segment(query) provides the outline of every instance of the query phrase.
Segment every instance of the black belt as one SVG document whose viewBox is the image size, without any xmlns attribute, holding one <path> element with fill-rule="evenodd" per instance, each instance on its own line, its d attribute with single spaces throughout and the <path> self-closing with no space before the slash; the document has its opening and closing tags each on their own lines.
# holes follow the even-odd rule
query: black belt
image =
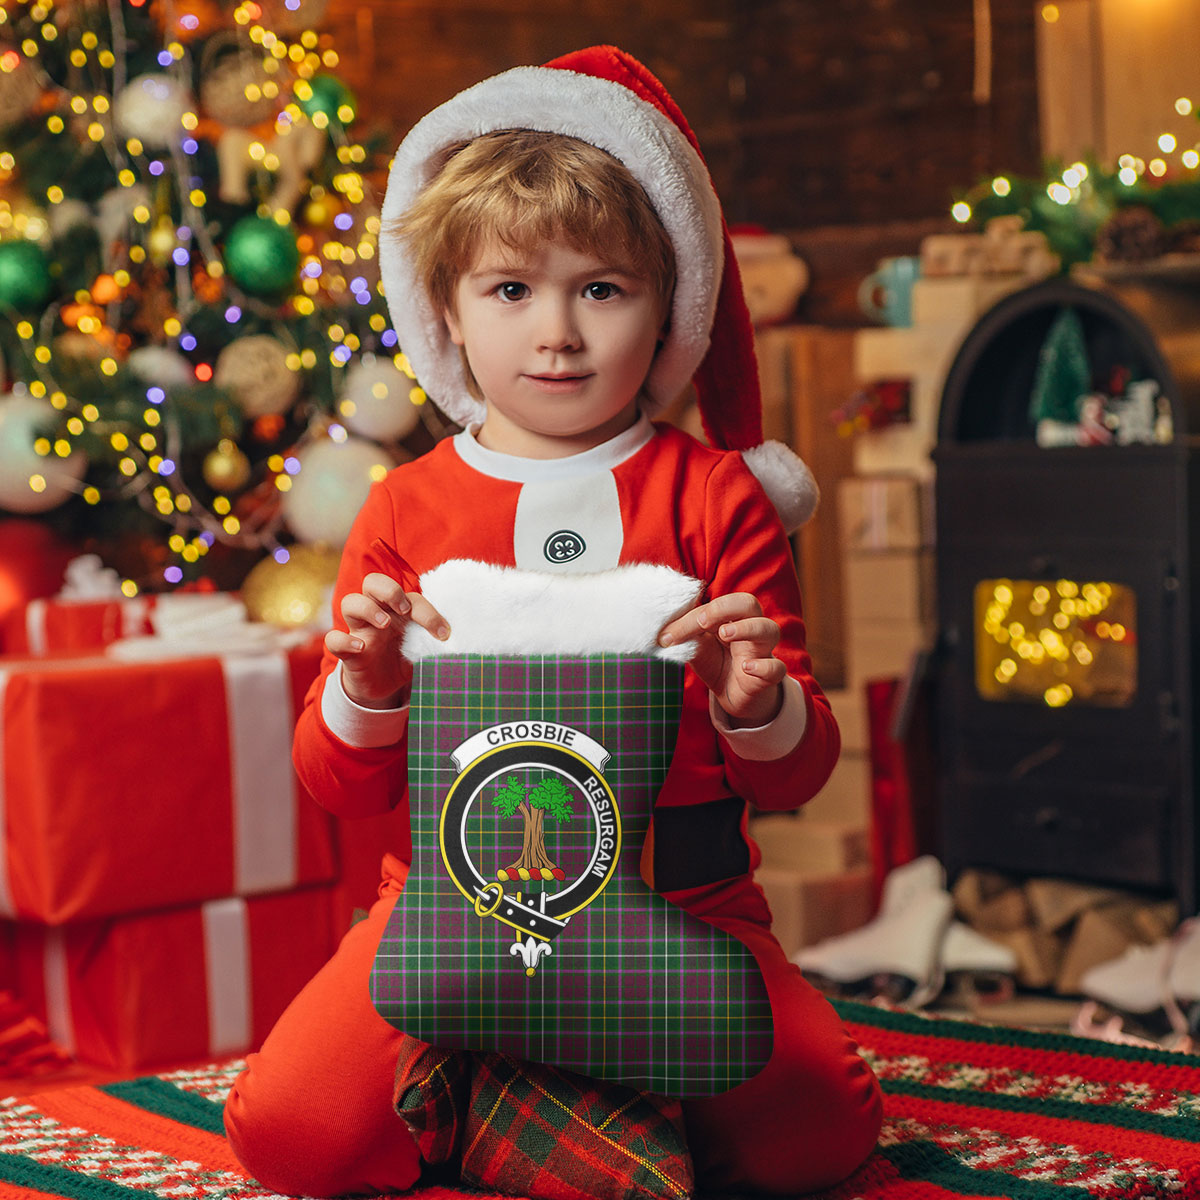
<svg viewBox="0 0 1200 1200">
<path fill-rule="evenodd" d="M 750 869 L 750 851 L 741 830 L 746 803 L 737 797 L 727 797 L 694 805 L 655 807 L 653 814 L 653 887 L 660 892 L 693 888 L 748 873 Z"/>
</svg>

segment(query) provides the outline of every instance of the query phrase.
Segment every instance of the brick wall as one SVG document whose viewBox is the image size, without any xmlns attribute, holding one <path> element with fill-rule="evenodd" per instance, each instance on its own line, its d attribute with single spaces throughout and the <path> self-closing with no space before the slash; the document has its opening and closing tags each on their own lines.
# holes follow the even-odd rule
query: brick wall
<svg viewBox="0 0 1200 1200">
<path fill-rule="evenodd" d="M 593 42 L 617 42 L 646 62 L 674 93 L 699 135 L 729 218 L 791 231 L 830 225 L 867 225 L 945 217 L 952 189 L 994 169 L 1034 172 L 1039 159 L 1033 5 L 1027 0 L 990 0 L 993 35 L 992 100 L 973 104 L 975 38 L 972 5 L 963 0 L 612 0 L 332 0 L 329 22 L 343 56 L 341 74 L 359 91 L 365 111 L 400 137 L 426 110 L 488 74 L 519 64 L 539 62 Z"/>
</svg>

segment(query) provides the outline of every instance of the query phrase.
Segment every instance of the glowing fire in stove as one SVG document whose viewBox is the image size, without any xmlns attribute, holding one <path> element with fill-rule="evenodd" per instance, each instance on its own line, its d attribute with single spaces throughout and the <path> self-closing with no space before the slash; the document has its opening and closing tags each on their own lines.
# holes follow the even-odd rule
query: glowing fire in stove
<svg viewBox="0 0 1200 1200">
<path fill-rule="evenodd" d="M 976 643 L 976 687 L 982 697 L 991 700 L 1039 701 L 1054 709 L 1072 704 L 1117 707 L 1129 706 L 1135 694 L 1137 674 L 1136 604 L 1133 590 L 1118 583 L 1059 580 L 983 579 L 975 587 Z"/>
</svg>

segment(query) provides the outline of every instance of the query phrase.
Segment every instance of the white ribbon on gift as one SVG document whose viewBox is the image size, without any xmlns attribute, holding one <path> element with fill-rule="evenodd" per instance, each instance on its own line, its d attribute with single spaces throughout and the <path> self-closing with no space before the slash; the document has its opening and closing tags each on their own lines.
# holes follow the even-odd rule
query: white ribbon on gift
<svg viewBox="0 0 1200 1200">
<path fill-rule="evenodd" d="M 253 1032 L 251 954 L 246 900 L 235 897 L 206 903 L 202 908 L 209 1030 L 209 1053 L 216 1055 L 244 1052 L 251 1044 Z"/>
<path fill-rule="evenodd" d="M 48 607 L 51 603 L 60 604 L 118 603 L 120 629 L 112 629 L 112 637 L 125 637 L 142 633 L 150 606 L 146 597 L 128 598 L 122 594 L 119 575 L 113 568 L 104 568 L 100 556 L 88 554 L 76 557 L 69 562 L 64 571 L 64 582 L 58 594 L 50 599 L 38 598 L 27 603 L 25 616 L 26 634 L 30 652 L 43 655 L 48 649 L 46 627 Z"/>
<path fill-rule="evenodd" d="M 47 1033 L 51 1039 L 73 1056 L 76 1051 L 76 1042 L 71 1007 L 69 974 L 65 942 L 66 932 L 63 927 L 51 927 L 46 930 L 43 955 L 43 979 L 45 996 Z"/>
<path fill-rule="evenodd" d="M 286 890 L 296 886 L 298 875 L 297 793 L 291 757 L 293 719 L 288 659 L 280 653 L 248 656 L 228 655 L 221 657 L 227 704 L 234 826 L 234 893 L 244 895 Z"/>
<path fill-rule="evenodd" d="M 144 596 L 131 599 L 93 601 L 84 599 L 73 600 L 60 597 L 36 599 L 27 603 L 25 619 L 26 635 L 30 653 L 40 655 L 48 652 L 47 617 L 50 604 L 85 603 L 116 603 L 119 623 L 119 629 L 112 630 L 110 639 L 135 637 L 143 633 L 151 606 L 150 600 Z"/>
<path fill-rule="evenodd" d="M 248 915 L 246 900 L 236 897 L 209 902 L 201 906 L 208 1020 L 208 1053 L 218 1055 L 245 1052 L 253 1038 L 252 1005 L 252 983 Z M 46 929 L 43 958 L 43 972 L 47 1030 L 51 1039 L 72 1054 L 76 1049 L 65 927 Z"/>
<path fill-rule="evenodd" d="M 29 602 L 26 607 L 26 636 L 30 652 L 43 655 L 46 651 L 46 625 L 47 601 L 43 599 L 36 599 Z"/>
</svg>

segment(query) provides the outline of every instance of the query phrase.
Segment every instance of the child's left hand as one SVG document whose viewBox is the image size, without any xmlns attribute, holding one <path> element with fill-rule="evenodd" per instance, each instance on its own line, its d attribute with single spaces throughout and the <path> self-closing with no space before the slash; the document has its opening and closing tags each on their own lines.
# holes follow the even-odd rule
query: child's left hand
<svg viewBox="0 0 1200 1200">
<path fill-rule="evenodd" d="M 786 665 L 772 654 L 782 635 L 778 623 L 765 616 L 756 597 L 748 593 L 730 593 L 700 605 L 667 624 L 659 634 L 659 644 L 664 646 L 694 639 L 699 644 L 691 665 L 735 726 L 760 726 L 774 719 L 782 705 Z"/>
</svg>

